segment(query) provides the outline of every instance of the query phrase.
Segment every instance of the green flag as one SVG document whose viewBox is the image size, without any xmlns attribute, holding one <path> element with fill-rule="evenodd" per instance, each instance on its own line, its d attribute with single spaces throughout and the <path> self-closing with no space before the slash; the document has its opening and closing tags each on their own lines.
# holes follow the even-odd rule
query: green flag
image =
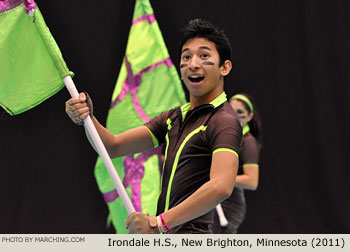
<svg viewBox="0 0 350 252">
<path fill-rule="evenodd" d="M 34 4 L 34 14 L 32 18 L 25 11 L 26 6 L 20 1 L 12 0 L 14 1 L 6 1 L 0 5 L 0 104 L 9 114 L 14 115 L 24 112 L 36 106 L 56 93 L 64 87 L 63 77 L 74 74 L 68 70 L 61 53 L 44 20 L 39 10 L 32 1 L 25 1 Z"/>
<path fill-rule="evenodd" d="M 112 133 L 117 134 L 132 128 L 143 125 L 152 118 L 162 112 L 185 103 L 185 95 L 177 71 L 170 58 L 152 8 L 148 0 L 136 0 L 136 2 L 125 55 L 112 98 L 110 109 L 107 120 L 107 127 Z M 150 151 L 113 160 L 116 169 L 131 199 L 136 211 L 155 215 L 158 197 L 160 193 L 161 149 L 159 147 Z M 95 169 L 95 174 L 98 185 L 108 206 L 113 224 L 118 233 L 126 233 L 125 222 L 128 215 L 118 194 L 100 158 L 99 157 Z"/>
</svg>

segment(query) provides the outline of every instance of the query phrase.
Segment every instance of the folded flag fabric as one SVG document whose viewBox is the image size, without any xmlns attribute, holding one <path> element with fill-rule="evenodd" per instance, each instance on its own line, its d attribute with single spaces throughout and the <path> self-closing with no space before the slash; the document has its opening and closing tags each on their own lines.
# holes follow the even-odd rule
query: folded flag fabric
<svg viewBox="0 0 350 252">
<path fill-rule="evenodd" d="M 73 73 L 69 71 L 58 47 L 47 26 L 39 9 L 33 1 L 5 0 L 0 2 L 0 105 L 11 115 L 19 114 L 32 108 L 49 98 L 64 87 L 63 77 L 69 75 L 73 76 Z M 34 13 L 32 17 L 26 12 L 34 9 Z"/>
<path fill-rule="evenodd" d="M 162 112 L 185 103 L 185 96 L 179 76 L 170 58 L 152 8 L 148 0 L 136 0 L 132 23 L 129 34 L 125 56 L 123 61 L 112 97 L 112 100 L 107 120 L 107 127 L 112 133 L 117 134 L 132 128 L 143 125 L 152 118 Z M 113 160 L 114 165 L 131 199 L 136 211 L 155 215 L 158 197 L 160 192 L 161 151 L 159 147 L 150 151 Z M 125 221 L 128 215 L 118 194 L 100 158 L 98 158 L 95 169 L 95 176 L 100 190 L 109 209 L 112 222 L 118 233 L 127 233 L 125 226 Z"/>
</svg>

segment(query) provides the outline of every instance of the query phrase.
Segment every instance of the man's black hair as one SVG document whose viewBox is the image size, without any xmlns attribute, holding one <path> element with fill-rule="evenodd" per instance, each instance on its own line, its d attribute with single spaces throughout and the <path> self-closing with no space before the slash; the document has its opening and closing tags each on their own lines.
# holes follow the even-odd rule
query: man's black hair
<svg viewBox="0 0 350 252">
<path fill-rule="evenodd" d="M 215 44 L 220 57 L 220 66 L 222 66 L 226 60 L 231 60 L 232 49 L 231 48 L 230 42 L 225 33 L 222 29 L 220 29 L 207 20 L 197 19 L 192 19 L 182 30 L 182 37 L 179 48 L 180 50 L 180 54 L 181 56 L 181 51 L 184 44 L 189 40 L 195 38 L 203 38 L 207 39 Z"/>
</svg>

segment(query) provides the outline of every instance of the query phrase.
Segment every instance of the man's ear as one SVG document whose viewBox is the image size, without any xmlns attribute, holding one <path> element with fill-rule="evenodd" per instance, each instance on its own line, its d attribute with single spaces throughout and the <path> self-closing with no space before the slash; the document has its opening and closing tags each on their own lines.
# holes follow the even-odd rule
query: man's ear
<svg viewBox="0 0 350 252">
<path fill-rule="evenodd" d="M 227 76 L 230 72 L 232 68 L 232 62 L 230 60 L 226 60 L 222 66 L 221 65 L 222 70 L 221 68 L 221 73 L 223 76 Z"/>
</svg>

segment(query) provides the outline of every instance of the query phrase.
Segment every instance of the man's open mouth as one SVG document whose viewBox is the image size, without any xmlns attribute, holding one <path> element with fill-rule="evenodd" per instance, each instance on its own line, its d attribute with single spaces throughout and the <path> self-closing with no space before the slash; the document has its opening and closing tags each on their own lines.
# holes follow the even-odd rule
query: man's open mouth
<svg viewBox="0 0 350 252">
<path fill-rule="evenodd" d="M 202 81 L 204 78 L 204 76 L 202 75 L 189 75 L 188 78 L 191 82 L 196 82 L 194 83 Z"/>
</svg>

